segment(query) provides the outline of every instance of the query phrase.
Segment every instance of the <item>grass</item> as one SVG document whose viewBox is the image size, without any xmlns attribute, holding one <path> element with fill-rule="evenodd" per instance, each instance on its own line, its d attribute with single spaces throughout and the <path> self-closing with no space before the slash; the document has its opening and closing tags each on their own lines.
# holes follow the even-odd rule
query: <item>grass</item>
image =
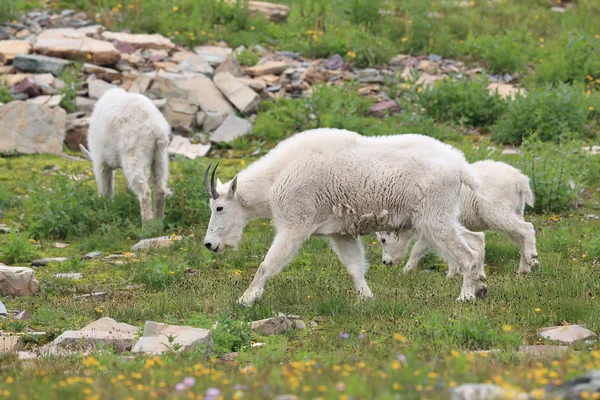
<svg viewBox="0 0 600 400">
<path fill-rule="evenodd" d="M 6 213 L 1 223 L 19 227 L 19 234 L 0 236 L 0 261 L 25 266 L 32 258 L 70 256 L 66 263 L 52 263 L 35 271 L 42 291 L 36 296 L 2 300 L 9 310 L 29 310 L 31 320 L 0 319 L 0 330 L 8 332 L 43 331 L 43 336 L 24 335 L 26 348 L 50 342 L 63 331 L 80 328 L 104 315 L 142 328 L 146 320 L 208 328 L 219 322 L 213 332 L 215 354 L 207 360 L 201 352 L 126 358 L 107 347 L 65 358 L 18 359 L 13 355 L 0 355 L 0 398 L 200 398 L 216 387 L 224 398 L 272 398 L 280 394 L 329 399 L 370 398 L 448 398 L 447 389 L 463 383 L 489 382 L 528 391 L 543 399 L 542 389 L 600 366 L 598 343 L 573 345 L 574 352 L 537 361 L 518 354 L 519 345 L 543 343 L 536 334 L 544 326 L 579 323 L 599 333 L 600 221 L 588 215 L 600 215 L 600 156 L 584 158 L 574 138 L 597 144 L 600 107 L 598 47 L 600 6 L 596 1 L 582 0 L 563 14 L 551 12 L 549 2 L 538 0 L 458 3 L 437 1 L 281 0 L 293 8 L 286 24 L 276 24 L 248 14 L 244 8 L 210 0 L 138 1 L 56 0 L 51 7 L 86 9 L 108 28 L 162 33 L 180 44 L 197 45 L 220 40 L 252 49 L 254 44 L 300 52 L 307 57 L 327 57 L 339 52 L 352 67 L 380 65 L 400 52 L 418 55 L 433 53 L 484 66 L 488 75 L 511 73 L 529 96 L 505 101 L 487 93 L 484 80 L 445 82 L 429 88 L 387 77 L 381 89 L 402 105 L 402 112 L 379 119 L 368 112 L 375 100 L 358 96 L 354 85 L 342 87 L 315 86 L 312 98 L 262 103 L 251 138 L 235 141 L 228 158 L 219 158 L 221 180 L 229 178 L 293 132 L 318 127 L 348 128 L 370 136 L 417 131 L 460 146 L 471 161 L 491 156 L 521 167 L 534 181 L 538 206 L 525 217 L 535 224 L 541 268 L 529 277 L 517 276 L 519 249 L 505 236 L 494 232 L 485 235 L 489 293 L 474 305 L 456 303 L 461 280 L 445 278 L 446 265 L 431 254 L 413 274 L 401 276 L 400 269 L 380 265 L 381 251 L 373 235 L 363 238 L 370 267 L 367 278 L 376 298 L 366 303 L 357 303 L 351 280 L 324 240 L 310 239 L 282 274 L 268 282 L 263 300 L 249 310 L 235 306 L 269 247 L 275 232 L 266 219 L 249 223 L 239 252 L 213 255 L 202 244 L 210 213 L 200 175 L 212 159 L 178 160 L 171 163 L 171 190 L 164 222 L 142 229 L 137 201 L 118 172 L 114 202 L 98 198 L 89 162 L 74 162 L 47 155 L 0 158 L 0 208 Z M 300 315 L 309 329 L 265 337 L 249 331 L 249 322 L 281 313 Z M 130 255 L 130 248 L 138 239 L 165 234 L 186 236 L 169 248 Z M 35 5 L 32 1 L 11 1 L 0 4 L 0 19 L 8 19 Z M 65 74 L 65 108 L 69 108 L 81 78 L 76 67 Z M 90 251 L 124 254 L 121 265 L 79 258 Z M 524 141 L 522 157 L 490 153 L 492 146 Z M 251 49 L 240 54 L 240 63 L 253 66 L 259 58 Z M 54 278 L 55 273 L 80 272 L 84 277 L 77 281 Z M 492 134 L 493 142 L 472 134 L 472 127 Z M 83 299 L 78 295 L 106 291 L 104 299 Z M 222 356 L 237 351 L 236 361 L 225 361 Z M 57 239 L 68 244 L 67 249 L 54 248 Z M 9 97 L 0 84 L 0 100 Z"/>
<path fill-rule="evenodd" d="M 201 244 L 207 222 L 206 217 L 180 225 L 176 231 L 164 231 L 188 236 L 170 248 L 136 254 L 119 267 L 96 260 L 52 264 L 35 272 L 42 288 L 39 296 L 3 300 L 9 310 L 28 309 L 31 321 L 0 320 L 0 330 L 21 331 L 26 327 L 48 333 L 40 338 L 26 338 L 27 346 L 50 341 L 64 330 L 79 328 L 103 315 L 141 327 L 146 320 L 210 328 L 218 320 L 220 326 L 214 333 L 216 354 L 209 361 L 197 353 L 125 360 L 109 349 L 96 349 L 91 355 L 21 361 L 5 355 L 0 373 L 0 395 L 17 393 L 28 398 L 79 398 L 134 397 L 177 398 L 192 393 L 199 397 L 209 388 L 219 388 L 226 398 L 260 398 L 289 393 L 305 398 L 337 398 L 341 396 L 391 398 L 402 392 L 409 398 L 444 398 L 447 388 L 466 382 L 490 380 L 526 390 L 541 389 L 546 381 L 562 381 L 600 363 L 597 347 L 576 346 L 577 354 L 537 362 L 515 355 L 519 345 L 539 343 L 537 332 L 541 327 L 579 322 L 596 331 L 600 330 L 598 296 L 599 263 L 591 254 L 598 247 L 595 235 L 600 223 L 585 216 L 600 210 L 600 199 L 594 187 L 589 187 L 591 194 L 582 207 L 560 214 L 527 215 L 536 226 L 541 268 L 530 277 L 517 277 L 518 249 L 503 234 L 487 234 L 488 296 L 475 304 L 455 303 L 461 280 L 448 280 L 444 274 L 446 266 L 434 257 L 428 257 L 421 268 L 433 270 L 400 276 L 400 266 L 392 269 L 380 264 L 380 249 L 371 236 L 363 238 L 371 267 L 367 277 L 376 298 L 371 302 L 357 303 L 350 278 L 324 240 L 310 239 L 283 273 L 268 283 L 264 298 L 252 309 L 238 309 L 233 303 L 248 285 L 275 233 L 266 220 L 250 223 L 238 253 L 211 254 Z M 88 251 L 127 252 L 141 234 L 134 215 L 139 212 L 134 204 L 129 211 L 130 229 L 117 229 L 121 222 L 109 219 L 98 222 L 115 228 L 94 230 L 66 237 L 67 249 L 54 249 L 50 236 L 29 244 L 41 255 L 78 257 Z M 48 187 L 61 184 L 61 176 L 45 175 L 48 162 L 62 170 L 86 173 L 90 165 L 47 156 L 25 156 L 0 159 L 0 183 L 14 194 L 31 191 L 22 181 L 43 176 Z M 248 322 L 280 313 L 301 315 L 309 329 L 266 338 L 248 331 Z M 198 175 L 210 160 L 172 162 L 171 186 L 184 190 L 197 182 L 190 171 Z M 240 158 L 222 161 L 222 178 L 229 178 L 252 159 Z M 77 182 L 81 202 L 94 194 L 92 177 Z M 7 208 L 5 219 L 27 225 L 29 216 L 21 220 L 22 206 Z M 79 281 L 52 278 L 56 272 L 82 272 L 85 276 Z M 195 385 L 179 393 L 174 387 L 186 377 L 195 377 Z M 79 299 L 73 296 L 98 291 L 108 292 L 106 299 Z M 119 172 L 116 191 L 133 201 Z M 240 352 L 235 362 L 224 362 L 219 356 L 232 351 Z M 469 351 L 500 349 L 500 353 L 474 354 Z M 128 284 L 145 284 L 143 289 L 124 290 Z M 1 235 L 0 243 L 6 247 L 14 240 Z M 265 347 L 250 347 L 251 341 L 267 343 Z M 207 203 L 196 204 L 205 216 Z M 58 200 L 66 200 L 69 194 L 56 194 Z M 30 195 L 24 207 L 36 199 Z"/>
</svg>

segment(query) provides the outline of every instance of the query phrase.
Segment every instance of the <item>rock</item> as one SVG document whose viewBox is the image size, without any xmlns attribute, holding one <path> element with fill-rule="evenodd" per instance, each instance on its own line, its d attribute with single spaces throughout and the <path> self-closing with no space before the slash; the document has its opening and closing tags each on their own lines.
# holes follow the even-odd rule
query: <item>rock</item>
<svg viewBox="0 0 600 400">
<path fill-rule="evenodd" d="M 0 300 L 0 315 L 5 315 L 7 314 L 7 310 L 3 303 Z"/>
<path fill-rule="evenodd" d="M 120 58 L 120 53 L 112 43 L 91 38 L 86 36 L 84 31 L 69 28 L 67 29 L 49 29 L 44 31 L 38 36 L 34 46 L 34 51 L 40 54 L 55 57 L 92 63 L 98 65 L 108 65 L 115 64 Z"/>
<path fill-rule="evenodd" d="M 426 73 L 433 75 L 437 74 L 439 71 L 439 66 L 435 63 L 429 60 L 421 60 L 418 65 L 418 69 L 425 72 Z"/>
<path fill-rule="evenodd" d="M 84 259 L 88 260 L 91 259 L 95 259 L 101 257 L 102 253 L 103 252 L 97 251 L 93 252 L 91 252 L 84 255 L 83 258 Z"/>
<path fill-rule="evenodd" d="M 531 345 L 527 346 L 520 346 L 518 352 L 520 354 L 522 354 L 529 358 L 535 359 L 552 358 L 562 355 L 570 350 L 568 346 L 554 345 Z"/>
<path fill-rule="evenodd" d="M 503 98 L 514 98 L 517 94 L 524 95 L 525 91 L 517 88 L 512 85 L 503 83 L 492 82 L 488 86 L 489 91 L 493 94 L 496 92 Z"/>
<path fill-rule="evenodd" d="M 380 90 L 380 85 L 378 84 L 371 84 L 364 86 L 359 89 L 358 92 L 359 95 L 364 96 L 379 92 Z"/>
<path fill-rule="evenodd" d="M 130 54 L 135 53 L 136 49 L 132 44 L 117 40 L 112 41 L 112 43 L 119 52 L 123 54 Z"/>
<path fill-rule="evenodd" d="M 306 325 L 302 320 L 298 319 L 293 319 L 291 320 L 295 328 L 295 329 L 304 330 L 308 327 Z"/>
<path fill-rule="evenodd" d="M 238 117 L 234 115 L 231 115 L 224 121 L 222 125 L 213 132 L 210 136 L 210 141 L 215 143 L 224 142 L 228 143 L 239 137 L 241 137 L 252 133 L 252 124 L 248 121 Z"/>
<path fill-rule="evenodd" d="M 204 156 L 207 154 L 211 147 L 210 145 L 192 144 L 189 139 L 178 135 L 175 135 L 171 141 L 168 148 L 168 153 L 173 154 L 182 155 L 188 158 L 193 159 Z"/>
<path fill-rule="evenodd" d="M 29 98 L 33 98 L 39 96 L 41 94 L 37 87 L 27 78 L 26 78 L 14 86 L 12 90 L 13 93 L 26 93 Z"/>
<path fill-rule="evenodd" d="M 267 19 L 273 22 L 282 22 L 286 20 L 290 12 L 290 7 L 286 5 L 272 3 L 268 2 L 256 1 L 250 0 L 247 4 L 248 10 L 252 16 L 253 13 L 260 13 L 265 15 Z M 236 0 L 225 0 L 226 3 L 231 4 L 236 4 Z"/>
<path fill-rule="evenodd" d="M 324 68 L 328 70 L 341 70 L 344 65 L 344 61 L 340 54 L 335 54 L 329 58 L 323 65 L 323 69 Z"/>
<path fill-rule="evenodd" d="M 75 103 L 78 111 L 82 111 L 88 114 L 90 114 L 93 110 L 93 108 L 96 102 L 96 100 L 85 97 L 77 96 L 75 100 Z"/>
<path fill-rule="evenodd" d="M 27 103 L 42 105 L 51 108 L 58 106 L 61 102 L 63 97 L 62 95 L 56 95 L 52 96 L 40 96 L 26 100 Z"/>
<path fill-rule="evenodd" d="M 47 153 L 62 154 L 62 145 L 65 134 L 66 112 L 61 108 L 51 108 L 35 104 L 26 103 L 21 101 L 14 101 L 0 108 L 0 153 L 19 153 L 26 154 Z"/>
<path fill-rule="evenodd" d="M 170 59 L 174 62 L 176 63 L 180 63 L 186 59 L 195 55 L 195 53 L 190 51 L 184 50 L 180 51 L 178 51 L 173 54 Z"/>
<path fill-rule="evenodd" d="M 407 60 L 411 58 L 411 56 L 402 54 L 399 54 L 390 60 L 389 64 L 392 66 L 400 67 L 405 66 L 406 59 Z"/>
<path fill-rule="evenodd" d="M 81 273 L 58 273 L 60 274 L 56 274 L 52 277 L 59 279 L 65 279 L 80 280 L 83 276 L 83 274 Z"/>
<path fill-rule="evenodd" d="M 560 385 L 549 390 L 547 389 L 545 394 L 545 398 L 554 399 L 575 400 L 585 398 L 595 398 L 596 394 L 600 392 L 600 370 L 596 370 L 589 371 L 583 375 L 570 380 Z M 583 393 L 586 392 L 587 396 Z"/>
<path fill-rule="evenodd" d="M 207 63 L 212 67 L 216 67 L 222 63 L 226 61 L 227 57 L 233 52 L 231 48 L 226 47 L 214 46 L 199 46 L 194 48 L 194 51 L 199 57 L 203 62 Z"/>
<path fill-rule="evenodd" d="M 213 345 L 212 336 L 210 330 L 186 326 L 169 325 L 146 320 L 143 335 L 132 349 L 132 353 L 159 354 L 170 351 L 188 351 L 197 349 L 201 346 L 205 347 L 207 354 L 212 353 Z M 174 337 L 173 341 L 169 343 L 169 337 Z"/>
<path fill-rule="evenodd" d="M 264 335 L 271 335 L 284 333 L 290 331 L 294 329 L 294 324 L 284 315 L 274 317 L 251 322 L 251 330 L 258 332 Z"/>
<path fill-rule="evenodd" d="M 66 133 L 65 137 L 64 142 L 68 149 L 74 151 L 80 151 L 79 145 L 84 145 L 87 149 L 87 133 L 89 128 L 90 118 L 77 118 L 75 119 L 67 119 L 66 129 Z"/>
<path fill-rule="evenodd" d="M 26 267 L 20 267 L 0 266 L 0 296 L 31 296 L 36 294 L 39 290 L 39 283 L 35 277 L 35 273 L 33 269 Z"/>
<path fill-rule="evenodd" d="M 13 66 L 20 71 L 38 73 L 50 73 L 56 76 L 60 75 L 66 66 L 70 65 L 70 61 L 65 60 L 58 58 L 39 55 L 27 54 L 29 55 L 17 55 L 13 61 Z"/>
<path fill-rule="evenodd" d="M 137 49 L 141 48 L 144 49 L 162 49 L 169 50 L 175 48 L 175 46 L 170 39 L 166 38 L 159 34 L 129 34 L 131 33 L 113 32 L 106 31 L 102 33 L 102 37 L 104 40 L 124 42 L 130 45 Z"/>
<path fill-rule="evenodd" d="M 218 73 L 223 72 L 227 72 L 236 77 L 240 77 L 244 76 L 244 72 L 237 59 L 234 53 L 228 55 L 225 61 L 216 68 L 215 72 Z"/>
<path fill-rule="evenodd" d="M 149 62 L 156 62 L 164 60 L 164 59 L 168 58 L 169 54 L 166 50 L 162 49 L 147 49 L 142 54 L 145 59 Z"/>
<path fill-rule="evenodd" d="M 158 248 L 167 247 L 173 244 L 173 242 L 181 240 L 181 236 L 164 236 L 160 237 L 140 240 L 139 242 L 132 246 L 131 250 L 133 251 L 142 250 L 146 250 L 154 248 Z"/>
<path fill-rule="evenodd" d="M 430 54 L 429 53 L 428 58 L 431 62 L 438 62 L 442 60 L 442 57 L 436 54 Z"/>
<path fill-rule="evenodd" d="M 383 83 L 383 78 L 380 74 L 379 71 L 373 68 L 369 68 L 365 69 L 356 71 L 353 75 L 354 79 L 355 79 L 362 83 Z"/>
<path fill-rule="evenodd" d="M 401 106 L 394 100 L 380 102 L 372 106 L 369 111 L 373 115 L 381 118 L 388 115 L 391 115 L 401 110 Z"/>
<path fill-rule="evenodd" d="M 518 400 L 527 400 L 528 396 L 526 393 L 520 392 L 507 388 L 492 384 L 464 384 L 449 390 L 452 400 L 487 400 L 508 398 Z"/>
<path fill-rule="evenodd" d="M 21 40 L 0 40 L 0 64 L 7 63 L 13 60 L 17 55 L 21 55 L 30 53 L 32 48 L 31 44 L 29 42 Z"/>
<path fill-rule="evenodd" d="M 214 77 L 213 81 L 217 87 L 234 106 L 241 112 L 246 115 L 249 115 L 257 112 L 260 102 L 260 98 L 256 92 L 241 83 L 235 76 L 228 72 L 219 72 Z"/>
<path fill-rule="evenodd" d="M 272 74 L 277 76 L 287 69 L 288 65 L 282 61 L 268 61 L 261 64 L 246 68 L 246 73 L 253 77 Z"/>
<path fill-rule="evenodd" d="M 423 72 L 425 73 L 422 73 L 418 80 L 417 79 L 416 85 L 421 85 L 426 88 L 434 86 L 437 81 L 445 78 L 444 77 L 443 75 L 433 75 Z"/>
<path fill-rule="evenodd" d="M 582 340 L 593 339 L 597 338 L 597 334 L 594 332 L 580 325 L 567 325 L 565 326 L 559 326 L 544 328 L 540 331 L 540 337 L 551 340 L 569 344 Z"/>
<path fill-rule="evenodd" d="M 30 319 L 30 315 L 28 311 L 26 310 L 22 310 L 15 316 L 15 320 L 28 320 Z"/>
<path fill-rule="evenodd" d="M 210 79 L 203 75 L 199 75 L 190 79 L 174 81 L 177 87 L 186 90 L 188 99 L 198 104 L 202 111 L 207 114 L 203 122 L 203 130 L 207 132 L 211 132 L 221 125 L 226 118 L 235 113 L 234 109 L 221 93 L 214 83 Z"/>
<path fill-rule="evenodd" d="M 87 74 L 95 74 L 96 78 L 105 80 L 109 81 L 113 81 L 121 79 L 122 75 L 120 71 L 91 64 L 85 63 L 83 66 L 83 72 Z"/>
<path fill-rule="evenodd" d="M 256 92 L 259 93 L 265 90 L 266 90 L 267 86 L 266 82 L 263 80 L 259 78 L 252 78 L 240 77 L 236 79 L 246 86 L 248 86 Z"/>
<path fill-rule="evenodd" d="M 75 296 L 78 298 L 85 299 L 94 299 L 103 300 L 106 298 L 107 294 L 107 292 L 92 292 L 94 293 L 84 294 L 79 296 Z"/>
<path fill-rule="evenodd" d="M 180 72 L 190 72 L 203 74 L 211 76 L 214 74 L 214 70 L 212 66 L 207 62 L 205 56 L 194 55 L 182 61 L 176 66 L 176 70 Z"/>
<path fill-rule="evenodd" d="M 137 327 L 123 323 L 118 323 L 113 319 L 107 317 L 103 317 L 79 330 L 75 330 L 65 331 L 51 343 L 56 346 L 72 346 L 76 345 L 93 346 L 101 345 L 102 346 L 111 346 L 120 351 L 125 351 L 131 349 L 135 342 L 135 335 L 139 329 Z"/>
<path fill-rule="evenodd" d="M 19 351 L 23 348 L 21 337 L 17 336 L 10 336 L 0 335 L 0 355 L 8 353 L 15 353 Z"/>
<path fill-rule="evenodd" d="M 108 83 L 103 80 L 99 79 L 95 79 L 88 83 L 88 94 L 91 99 L 98 99 L 105 93 L 109 90 L 113 88 L 117 88 L 118 86 Z"/>
<path fill-rule="evenodd" d="M 559 7 L 556 6 L 552 7 L 551 6 L 551 11 L 559 13 L 563 13 L 567 10 L 563 7 Z"/>
<path fill-rule="evenodd" d="M 188 133 L 194 130 L 196 125 L 196 115 L 198 111 L 198 106 L 186 99 L 169 98 L 167 102 L 164 112 L 165 117 L 173 129 L 174 130 L 184 133 Z"/>
<path fill-rule="evenodd" d="M 139 75 L 135 80 L 129 89 L 129 92 L 132 93 L 144 94 L 148 89 L 152 83 L 152 77 L 144 75 Z"/>
</svg>

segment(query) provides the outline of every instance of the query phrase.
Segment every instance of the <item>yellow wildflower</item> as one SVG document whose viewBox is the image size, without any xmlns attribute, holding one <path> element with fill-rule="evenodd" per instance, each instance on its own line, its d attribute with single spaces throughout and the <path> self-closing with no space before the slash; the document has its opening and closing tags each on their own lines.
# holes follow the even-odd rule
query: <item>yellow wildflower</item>
<svg viewBox="0 0 600 400">
<path fill-rule="evenodd" d="M 508 325 L 504 325 L 503 327 L 503 331 L 508 333 L 509 332 L 513 331 L 512 330 L 512 326 Z"/>
<path fill-rule="evenodd" d="M 180 9 L 176 6 L 173 6 L 172 9 L 173 12 L 176 12 Z"/>
</svg>

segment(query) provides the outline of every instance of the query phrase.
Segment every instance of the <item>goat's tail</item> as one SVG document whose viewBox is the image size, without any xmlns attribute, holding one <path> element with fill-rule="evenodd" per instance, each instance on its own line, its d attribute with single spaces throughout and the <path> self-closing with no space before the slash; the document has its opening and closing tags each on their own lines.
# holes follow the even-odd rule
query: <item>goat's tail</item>
<svg viewBox="0 0 600 400">
<path fill-rule="evenodd" d="M 79 147 L 81 151 L 87 160 L 92 161 L 92 157 L 90 152 L 81 144 L 79 144 Z"/>
<path fill-rule="evenodd" d="M 535 197 L 533 192 L 531 189 L 529 179 L 526 175 L 522 175 L 519 180 L 518 179 L 516 183 L 517 187 L 517 190 L 520 196 L 525 202 L 525 204 L 529 205 L 530 207 L 534 207 Z"/>
</svg>

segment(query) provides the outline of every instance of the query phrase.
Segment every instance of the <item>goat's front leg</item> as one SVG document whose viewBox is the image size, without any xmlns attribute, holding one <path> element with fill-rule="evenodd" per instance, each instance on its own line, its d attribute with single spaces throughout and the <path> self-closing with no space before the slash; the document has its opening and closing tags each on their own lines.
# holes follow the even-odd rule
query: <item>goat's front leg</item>
<svg viewBox="0 0 600 400">
<path fill-rule="evenodd" d="M 403 273 L 406 274 L 415 269 L 420 261 L 428 252 L 432 250 L 430 243 L 424 238 L 420 238 L 415 244 L 412 249 L 410 254 L 409 259 L 403 269 Z"/>
<path fill-rule="evenodd" d="M 260 265 L 251 284 L 237 302 L 239 305 L 250 306 L 256 302 L 262 295 L 264 291 L 264 285 L 268 279 L 280 273 L 283 269 L 291 260 L 310 234 L 301 234 L 286 230 L 277 233 L 274 240 L 263 261 Z"/>
<path fill-rule="evenodd" d="M 356 291 L 357 290 L 359 298 L 363 299 L 372 298 L 373 295 L 365 279 L 365 275 L 368 269 L 368 265 L 366 260 L 363 246 L 360 240 L 347 236 L 335 234 L 328 237 L 331 245 L 341 262 L 346 268 L 353 280 Z"/>
</svg>

